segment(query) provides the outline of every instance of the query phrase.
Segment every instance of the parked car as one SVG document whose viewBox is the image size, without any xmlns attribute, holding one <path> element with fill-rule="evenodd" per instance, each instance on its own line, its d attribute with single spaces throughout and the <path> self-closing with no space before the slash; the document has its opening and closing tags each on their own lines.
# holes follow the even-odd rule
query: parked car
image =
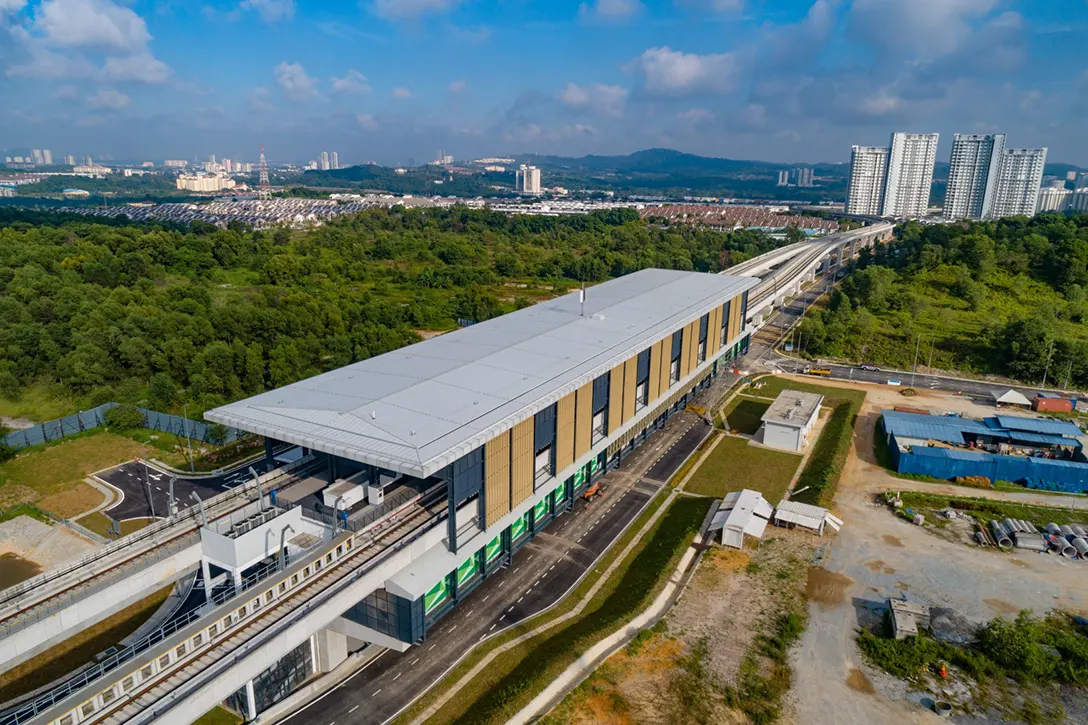
<svg viewBox="0 0 1088 725">
<path fill-rule="evenodd" d="M 857 367 L 864 371 L 878 371 L 880 370 L 879 366 L 869 363 L 862 363 Z"/>
</svg>

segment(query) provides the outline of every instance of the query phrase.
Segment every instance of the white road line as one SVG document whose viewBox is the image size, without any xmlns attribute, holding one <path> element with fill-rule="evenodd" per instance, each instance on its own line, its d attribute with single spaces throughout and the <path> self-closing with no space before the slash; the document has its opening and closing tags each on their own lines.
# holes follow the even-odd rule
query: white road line
<svg viewBox="0 0 1088 725">
<path fill-rule="evenodd" d="M 524 594 L 522 597 L 517 600 L 517 603 L 520 603 L 524 598 Z"/>
<path fill-rule="evenodd" d="M 429 647 L 428 646 L 428 651 L 432 649 L 437 645 L 433 644 Z"/>
<path fill-rule="evenodd" d="M 372 697 L 376 696 L 382 691 L 380 687 L 379 689 L 372 694 Z"/>
<path fill-rule="evenodd" d="M 452 631 L 456 629 L 458 625 L 456 624 L 449 628 L 451 629 L 447 630 L 452 633 Z"/>
<path fill-rule="evenodd" d="M 401 677 L 403 673 L 398 673 L 393 679 L 394 682 Z"/>
<path fill-rule="evenodd" d="M 353 712 L 359 708 L 359 705 L 357 705 L 353 707 L 348 711 L 349 714 Z"/>
<path fill-rule="evenodd" d="M 419 660 L 419 658 L 415 658 L 410 664 L 411 665 L 415 665 Z"/>
<path fill-rule="evenodd" d="M 511 612 L 514 608 L 514 606 L 510 606 L 507 611 L 507 613 Z"/>
<path fill-rule="evenodd" d="M 517 571 L 521 568 L 519 567 L 521 566 L 517 567 L 513 570 L 513 573 L 517 573 Z"/>
<path fill-rule="evenodd" d="M 486 595 L 482 600 L 482 602 L 486 602 L 490 595 Z"/>
<path fill-rule="evenodd" d="M 554 570 L 554 569 L 556 565 L 554 563 L 549 569 L 549 571 Z"/>
<path fill-rule="evenodd" d="M 488 631 L 490 632 L 494 630 L 497 626 L 497 623 L 493 624 L 492 625 Z"/>
</svg>

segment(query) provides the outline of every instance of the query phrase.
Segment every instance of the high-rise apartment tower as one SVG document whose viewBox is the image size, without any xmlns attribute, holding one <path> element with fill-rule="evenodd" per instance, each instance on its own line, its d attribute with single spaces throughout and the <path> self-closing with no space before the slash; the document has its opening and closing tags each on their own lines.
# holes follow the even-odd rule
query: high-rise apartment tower
<svg viewBox="0 0 1088 725">
<path fill-rule="evenodd" d="M 952 149 L 943 216 L 949 219 L 988 219 L 992 213 L 998 178 L 1001 172 L 1001 161 L 1005 148 L 1006 134 L 955 134 Z"/>
</svg>

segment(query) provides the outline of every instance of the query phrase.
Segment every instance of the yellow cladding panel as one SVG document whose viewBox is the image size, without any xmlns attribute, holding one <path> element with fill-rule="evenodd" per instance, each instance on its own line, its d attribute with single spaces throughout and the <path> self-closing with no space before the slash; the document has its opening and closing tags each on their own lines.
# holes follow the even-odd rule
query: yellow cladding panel
<svg viewBox="0 0 1088 725">
<path fill-rule="evenodd" d="M 557 403 L 556 448 L 556 469 L 557 473 L 563 470 L 572 464 L 574 459 L 575 407 L 575 400 L 576 394 L 572 392 L 560 399 Z"/>
<path fill-rule="evenodd" d="M 608 420 L 608 435 L 610 435 L 621 426 L 623 383 L 623 376 L 624 366 L 622 363 L 612 369 L 610 374 L 609 389 Z"/>
<path fill-rule="evenodd" d="M 693 359 L 692 350 L 697 332 L 697 328 L 693 329 L 693 324 L 691 322 L 683 328 L 681 351 L 681 370 L 680 374 L 681 380 L 691 372 Z"/>
<path fill-rule="evenodd" d="M 506 431 L 485 444 L 485 511 L 486 525 L 489 526 L 511 510 L 510 497 L 510 432 Z"/>
<path fill-rule="evenodd" d="M 590 451 L 592 439 L 592 393 L 593 385 L 592 381 L 582 386 L 576 393 L 575 434 L 575 459 Z"/>
<path fill-rule="evenodd" d="M 519 504 L 531 495 L 533 491 L 534 475 L 534 419 L 530 418 L 514 426 L 512 433 L 512 450 L 511 461 L 512 469 L 511 508 Z"/>
<path fill-rule="evenodd" d="M 714 356 L 720 348 L 720 335 L 721 315 L 722 311 L 721 306 L 716 306 L 711 312 L 709 317 L 707 342 L 708 346 L 708 351 L 707 353 L 708 359 Z"/>
<path fill-rule="evenodd" d="M 662 340 L 651 346 L 649 366 L 648 399 L 651 403 L 660 395 L 660 368 L 662 356 Z"/>
<path fill-rule="evenodd" d="M 672 338 L 671 335 L 661 341 L 661 360 L 659 372 L 660 377 L 659 392 L 659 396 L 663 395 L 667 392 L 670 385 L 671 354 L 672 348 Z"/>
<path fill-rule="evenodd" d="M 626 361 L 624 368 L 623 401 L 622 406 L 622 417 L 624 424 L 633 417 L 635 408 L 635 393 L 637 374 L 637 355 Z"/>
</svg>

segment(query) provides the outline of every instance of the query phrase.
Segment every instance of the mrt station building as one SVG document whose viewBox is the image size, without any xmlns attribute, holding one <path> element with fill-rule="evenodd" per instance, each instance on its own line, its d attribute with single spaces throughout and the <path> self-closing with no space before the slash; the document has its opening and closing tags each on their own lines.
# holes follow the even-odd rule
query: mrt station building
<svg viewBox="0 0 1088 725">
<path fill-rule="evenodd" d="M 358 510 L 349 517 L 334 508 L 335 525 L 353 526 L 355 521 L 372 521 L 404 495 L 437 497 L 429 547 L 341 617 L 351 625 L 341 631 L 380 644 L 419 642 L 432 624 L 552 520 L 570 509 L 576 497 L 638 446 L 747 350 L 747 295 L 756 278 L 648 269 L 589 288 L 583 306 L 576 292 L 209 411 L 207 419 L 266 437 L 269 454 L 280 442 L 298 445 L 319 461 L 338 501 L 349 497 Z M 345 481 L 366 488 L 367 495 L 350 496 Z M 328 511 L 303 509 L 303 516 L 328 517 Z"/>
</svg>

